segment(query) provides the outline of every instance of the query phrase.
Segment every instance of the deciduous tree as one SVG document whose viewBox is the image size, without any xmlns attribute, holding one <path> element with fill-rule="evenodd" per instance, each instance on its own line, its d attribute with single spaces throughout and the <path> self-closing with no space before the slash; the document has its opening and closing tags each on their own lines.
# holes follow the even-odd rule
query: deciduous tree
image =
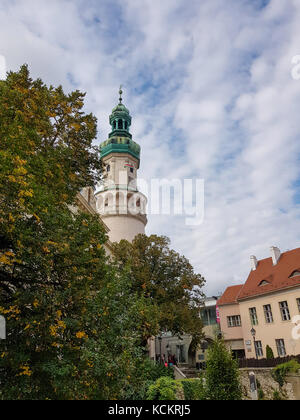
<svg viewBox="0 0 300 420">
<path fill-rule="evenodd" d="M 77 91 L 66 95 L 61 88 L 48 87 L 40 80 L 34 81 L 30 78 L 28 68 L 24 65 L 19 72 L 9 73 L 6 80 L 0 82 L 0 313 L 7 319 L 7 340 L 0 341 L 0 399 L 83 399 L 116 398 L 130 379 L 135 363 L 141 356 L 139 328 L 143 328 L 143 316 L 147 320 L 147 300 L 131 290 L 130 278 L 125 271 L 121 273 L 108 261 L 104 249 L 107 238 L 98 216 L 72 212 L 71 208 L 75 203 L 75 197 L 82 187 L 95 184 L 101 175 L 100 158 L 91 144 L 97 132 L 95 116 L 83 114 L 84 95 Z"/>
<path fill-rule="evenodd" d="M 132 291 L 148 299 L 152 306 L 156 308 L 159 315 L 157 328 L 152 330 L 153 324 L 144 330 L 144 340 L 161 331 L 168 331 L 180 335 L 185 333 L 193 336 L 194 347 L 199 343 L 202 337 L 202 324 L 199 313 L 203 296 L 202 288 L 205 281 L 201 275 L 195 273 L 192 266 L 187 259 L 168 247 L 170 243 L 168 238 L 154 235 L 148 236 L 142 234 L 137 236 L 132 243 L 124 240 L 114 246 L 114 254 L 121 270 L 129 270 L 132 281 Z"/>
</svg>

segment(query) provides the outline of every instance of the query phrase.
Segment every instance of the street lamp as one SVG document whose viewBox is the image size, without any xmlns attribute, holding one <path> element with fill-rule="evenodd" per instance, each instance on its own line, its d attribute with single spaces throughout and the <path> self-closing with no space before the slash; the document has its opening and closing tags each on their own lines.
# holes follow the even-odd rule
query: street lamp
<svg viewBox="0 0 300 420">
<path fill-rule="evenodd" d="M 250 331 L 253 338 L 254 343 L 254 347 L 255 351 L 256 359 L 258 359 L 257 351 L 256 346 L 255 335 L 256 337 L 256 330 L 252 327 L 251 331 Z"/>
</svg>

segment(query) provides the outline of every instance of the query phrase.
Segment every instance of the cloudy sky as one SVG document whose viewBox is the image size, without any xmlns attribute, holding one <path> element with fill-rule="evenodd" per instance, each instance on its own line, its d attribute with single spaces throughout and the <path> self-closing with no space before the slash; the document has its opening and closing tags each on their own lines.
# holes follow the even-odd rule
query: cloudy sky
<svg viewBox="0 0 300 420">
<path fill-rule="evenodd" d="M 154 178 L 205 180 L 205 219 L 200 226 L 186 226 L 185 217 L 150 215 L 147 233 L 165 234 L 171 238 L 173 248 L 186 255 L 207 281 L 206 292 L 212 294 L 222 292 L 227 285 L 244 282 L 250 268 L 250 254 L 262 259 L 269 256 L 270 245 L 278 245 L 283 251 L 300 246 L 300 169 L 299 161 L 300 143 L 300 80 L 293 76 L 293 57 L 300 54 L 300 0 L 12 0 L 0 0 L 0 55 L 6 58 L 7 70 L 17 70 L 21 64 L 28 63 L 33 77 L 40 77 L 48 84 L 62 84 L 66 91 L 77 89 L 87 92 L 86 109 L 97 115 L 99 127 L 97 143 L 106 139 L 109 130 L 108 117 L 112 108 L 117 102 L 119 84 L 124 84 L 124 102 L 131 112 L 133 119 L 132 131 L 134 138 L 142 147 L 141 177 L 149 181 Z"/>
</svg>

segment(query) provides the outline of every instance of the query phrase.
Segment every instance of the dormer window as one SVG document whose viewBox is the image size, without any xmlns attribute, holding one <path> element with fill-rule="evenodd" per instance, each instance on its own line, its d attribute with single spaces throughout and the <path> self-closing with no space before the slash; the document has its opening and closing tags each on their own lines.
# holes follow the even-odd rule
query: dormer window
<svg viewBox="0 0 300 420">
<path fill-rule="evenodd" d="M 300 276 L 300 269 L 296 269 L 298 270 L 293 271 L 291 275 L 288 277 L 291 278 L 295 277 Z"/>
<path fill-rule="evenodd" d="M 267 280 L 262 280 L 259 284 L 259 286 L 264 286 L 270 284 Z"/>
</svg>

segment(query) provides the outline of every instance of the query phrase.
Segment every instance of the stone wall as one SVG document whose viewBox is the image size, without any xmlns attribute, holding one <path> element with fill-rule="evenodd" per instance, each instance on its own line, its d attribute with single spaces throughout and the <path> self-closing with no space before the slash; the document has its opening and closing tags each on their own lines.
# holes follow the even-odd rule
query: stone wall
<svg viewBox="0 0 300 420">
<path fill-rule="evenodd" d="M 260 393 L 263 398 L 261 399 L 270 400 L 274 400 L 274 391 L 277 391 L 282 399 L 289 400 L 300 400 L 300 374 L 290 374 L 286 376 L 286 381 L 282 388 L 280 388 L 279 384 L 273 379 L 271 374 L 272 368 L 247 368 L 245 369 L 240 369 L 240 374 L 243 391 L 243 398 L 246 400 L 251 399 L 250 392 L 249 372 L 253 372 L 255 373 L 258 386 L 258 389 L 261 389 Z"/>
</svg>

